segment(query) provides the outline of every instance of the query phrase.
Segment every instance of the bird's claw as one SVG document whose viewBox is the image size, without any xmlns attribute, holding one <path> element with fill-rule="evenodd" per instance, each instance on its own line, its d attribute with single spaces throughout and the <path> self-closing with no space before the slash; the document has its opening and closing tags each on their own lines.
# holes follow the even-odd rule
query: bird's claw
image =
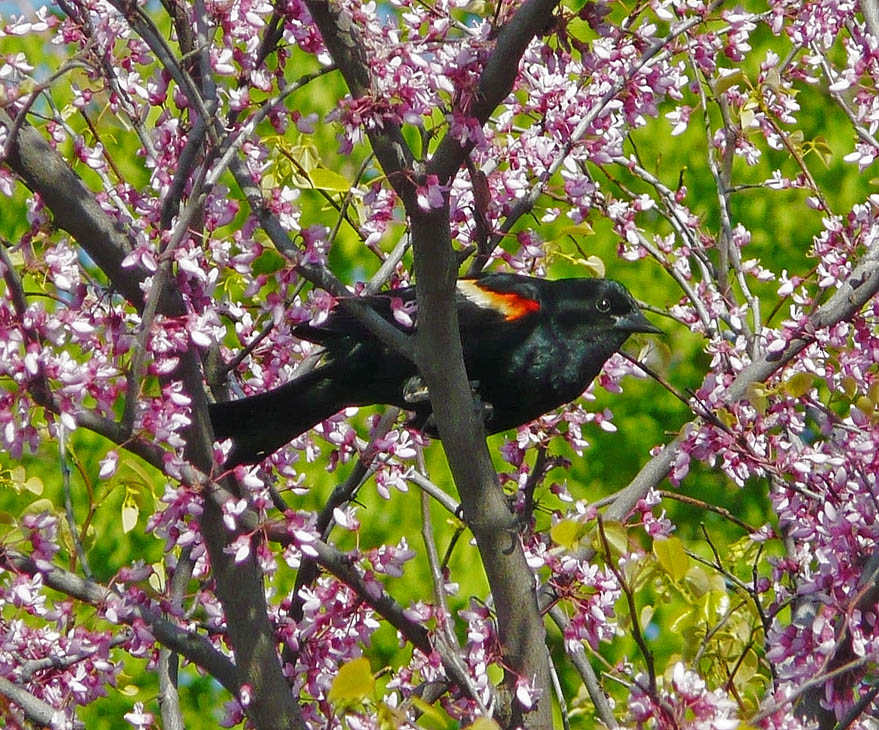
<svg viewBox="0 0 879 730">
<path fill-rule="evenodd" d="M 494 407 L 490 403 L 482 402 L 478 395 L 474 391 L 474 410 L 481 415 L 484 424 L 488 423 L 494 411 Z M 430 413 L 425 420 L 420 430 L 427 435 L 433 438 L 439 437 L 439 431 L 434 413 Z"/>
<path fill-rule="evenodd" d="M 428 402 L 430 398 L 428 387 L 420 375 L 414 375 L 407 379 L 403 385 L 402 395 L 405 403 L 414 405 Z M 477 391 L 479 386 L 479 381 L 475 380 L 470 380 L 469 385 L 474 395 L 474 399 L 478 399 Z"/>
<path fill-rule="evenodd" d="M 414 375 L 405 381 L 403 385 L 403 389 L 402 393 L 404 402 L 408 404 L 419 404 L 429 401 L 429 392 L 427 387 L 420 375 Z"/>
</svg>

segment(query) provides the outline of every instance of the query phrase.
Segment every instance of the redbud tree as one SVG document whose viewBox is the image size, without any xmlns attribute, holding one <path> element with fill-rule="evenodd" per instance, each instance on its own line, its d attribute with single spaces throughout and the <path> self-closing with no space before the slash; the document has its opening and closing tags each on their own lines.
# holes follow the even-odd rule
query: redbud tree
<svg viewBox="0 0 879 730">
<path fill-rule="evenodd" d="M 879 325 L 879 197 L 874 191 L 879 138 L 879 11 L 874 1 L 705 0 L 465 2 L 461 0 L 160 0 L 61 0 L 0 18 L 0 442 L 0 699 L 4 727 L 434 727 L 875 728 L 879 687 Z M 579 401 L 487 442 L 463 365 L 452 293 L 456 276 L 486 269 L 546 276 L 612 276 L 625 282 L 668 335 L 629 342 Z M 229 445 L 212 441 L 207 402 L 263 392 L 316 365 L 321 351 L 291 334 L 299 322 L 320 323 L 338 306 L 416 363 L 429 391 L 442 444 L 408 429 L 396 408 L 350 409 L 322 423 L 255 467 L 223 468 Z M 406 336 L 363 305 L 360 295 L 418 282 L 418 333 Z"/>
</svg>

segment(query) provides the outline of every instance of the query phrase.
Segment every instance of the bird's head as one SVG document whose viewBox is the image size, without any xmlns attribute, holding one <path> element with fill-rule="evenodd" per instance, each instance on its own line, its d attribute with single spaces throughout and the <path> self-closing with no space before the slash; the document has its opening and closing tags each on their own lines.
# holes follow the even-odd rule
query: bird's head
<svg viewBox="0 0 879 730">
<path fill-rule="evenodd" d="M 623 340 L 630 334 L 637 333 L 662 334 L 662 330 L 652 324 L 643 314 L 629 291 L 619 282 L 608 279 L 569 279 L 558 282 L 557 295 L 554 302 L 555 318 L 562 330 L 574 336 L 584 336 L 590 339 L 601 334 L 615 334 Z"/>
</svg>

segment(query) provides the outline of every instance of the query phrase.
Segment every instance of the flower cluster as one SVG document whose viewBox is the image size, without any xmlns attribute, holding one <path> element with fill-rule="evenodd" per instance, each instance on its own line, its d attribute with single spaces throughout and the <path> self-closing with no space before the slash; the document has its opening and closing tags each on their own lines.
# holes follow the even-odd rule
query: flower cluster
<svg viewBox="0 0 879 730">
<path fill-rule="evenodd" d="M 372 647 L 383 621 L 377 596 L 406 596 L 404 616 L 433 636 L 450 626 L 462 645 L 396 658 L 384 705 L 403 726 L 423 683 L 447 683 L 449 662 L 459 662 L 471 685 L 452 686 L 441 702 L 452 719 L 467 723 L 495 701 L 493 672 L 506 661 L 494 607 L 477 583 L 445 563 L 434 590 L 458 603 L 446 612 L 439 600 L 412 600 L 408 583 L 423 557 L 410 534 L 372 543 L 374 513 L 354 507 L 355 490 L 393 512 L 432 464 L 429 439 L 397 423 L 358 419 L 353 408 L 331 417 L 257 466 L 233 469 L 237 491 L 220 499 L 218 526 L 203 523 L 215 476 L 190 471 L 198 363 L 239 397 L 275 388 L 319 364 L 323 351 L 293 334 L 298 323 L 322 324 L 342 299 L 410 282 L 408 219 L 448 211 L 452 244 L 489 266 L 536 275 L 604 271 L 603 249 L 620 256 L 612 272 L 647 272 L 639 296 L 665 309 L 673 339 L 667 372 L 693 414 L 662 427 L 673 447 L 657 442 L 614 551 L 587 547 L 603 505 L 581 499 L 570 483 L 599 443 L 626 427 L 626 379 L 646 374 L 626 357 L 614 356 L 582 398 L 519 429 L 498 447 L 511 509 L 520 519 L 509 540 L 567 616 L 560 646 L 602 653 L 642 616 L 626 615 L 660 580 L 627 583 L 657 542 L 695 539 L 658 493 L 660 479 L 699 491 L 698 475 L 716 471 L 732 489 L 764 484 L 770 510 L 745 538 L 759 556 L 745 581 L 716 554 L 676 581 L 691 591 L 710 569 L 718 605 L 728 606 L 726 579 L 760 619 L 749 647 L 755 681 L 744 694 L 725 690 L 714 656 L 689 666 L 668 650 L 664 667 L 631 657 L 607 668 L 610 703 L 631 727 L 732 730 L 740 720 L 768 730 L 806 726 L 792 706 L 816 704 L 844 719 L 876 683 L 879 601 L 871 588 L 879 539 L 879 305 L 874 295 L 863 307 L 858 290 L 872 285 L 879 248 L 879 197 L 868 187 L 879 156 L 879 39 L 853 0 L 768 0 L 757 10 L 698 0 L 650 0 L 634 9 L 616 0 L 561 6 L 523 41 L 518 36 L 528 2 L 483 7 L 463 0 L 310 3 L 303 0 L 210 0 L 175 5 L 176 16 L 109 0 L 69 0 L 22 18 L 0 19 L 0 193 L 6 201 L 0 228 L 0 445 L 10 461 L 38 469 L 51 444 L 65 462 L 64 484 L 34 507 L 24 502 L 34 494 L 10 478 L 10 528 L 0 535 L 0 675 L 53 712 L 52 726 L 74 727 L 79 706 L 94 703 L 118 680 L 123 655 L 153 666 L 157 657 L 155 615 L 202 639 L 225 659 L 230 622 L 212 579 L 212 558 L 259 571 L 283 670 L 309 728 L 343 726 L 329 691 L 339 668 Z M 54 570 L 82 566 L 89 530 L 118 488 L 129 505 L 155 474 L 122 470 L 126 449 L 163 472 L 145 523 L 168 577 L 192 574 L 185 607 L 147 560 L 113 554 L 107 586 L 90 579 L 61 599 L 47 587 Z M 307 574 L 321 541 L 346 545 L 353 586 L 324 573 L 293 590 L 291 571 Z M 45 161 L 65 161 L 54 189 L 41 188 L 34 165 L 19 165 L 18 145 L 35 132 Z M 347 502 L 326 514 L 299 508 L 329 478 L 345 485 Z M 227 706 L 226 724 L 242 723 L 259 700 L 256 682 L 243 684 Z M 528 711 L 544 700 L 533 676 L 510 681 L 519 708 Z M 460 170 L 444 180 L 429 164 L 456 144 L 468 154 Z M 155 709 L 137 702 L 123 716 L 134 727 L 151 727 Z M 399 299 L 391 304 L 393 322 L 409 331 L 415 313 Z M 380 713 L 356 712 L 345 720 L 351 727 L 378 727 Z M 486 114 L 480 109 L 509 75 L 513 90 Z M 318 12 L 333 12 L 334 39 L 321 37 Z M 209 554 L 208 528 L 221 530 L 225 545 Z M 83 488 L 72 494 L 66 463 L 73 460 Z M 670 638 L 653 624 L 642 627 L 648 641 Z M 308 286 L 333 274 L 344 286 Z M 627 704 L 618 703 L 618 686 L 631 688 Z M 406 170 L 381 167 L 404 159 Z"/>
</svg>

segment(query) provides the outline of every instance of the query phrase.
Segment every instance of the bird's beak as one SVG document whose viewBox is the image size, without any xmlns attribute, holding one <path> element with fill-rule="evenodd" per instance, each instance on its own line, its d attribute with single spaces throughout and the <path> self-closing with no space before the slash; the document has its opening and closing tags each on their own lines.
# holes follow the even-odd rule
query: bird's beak
<svg viewBox="0 0 879 730">
<path fill-rule="evenodd" d="M 617 318 L 614 329 L 626 332 L 638 333 L 665 334 L 662 330 L 652 324 L 644 315 L 641 311 L 637 309 L 624 316 Z"/>
</svg>

